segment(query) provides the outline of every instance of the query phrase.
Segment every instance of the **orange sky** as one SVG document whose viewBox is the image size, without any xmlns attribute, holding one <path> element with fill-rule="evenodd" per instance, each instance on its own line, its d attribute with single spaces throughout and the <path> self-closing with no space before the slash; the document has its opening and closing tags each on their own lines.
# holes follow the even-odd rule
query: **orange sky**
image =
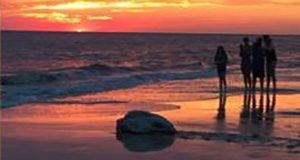
<svg viewBox="0 0 300 160">
<path fill-rule="evenodd" d="M 300 34 L 300 0 L 1 0 L 2 24 L 2 30 L 40 30 L 63 31 L 89 31 L 112 32 L 201 32 L 208 33 L 212 32 L 225 33 L 265 33 L 288 34 Z"/>
</svg>

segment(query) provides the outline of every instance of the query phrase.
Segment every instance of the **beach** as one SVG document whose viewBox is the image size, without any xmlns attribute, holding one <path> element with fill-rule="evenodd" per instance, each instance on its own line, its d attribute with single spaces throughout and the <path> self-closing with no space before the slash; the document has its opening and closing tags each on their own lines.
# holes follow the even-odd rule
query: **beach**
<svg viewBox="0 0 300 160">
<path fill-rule="evenodd" d="M 175 102 L 158 105 L 150 104 L 132 104 L 128 103 L 96 104 L 30 104 L 8 109 L 2 110 L 2 147 L 3 159 L 82 159 L 104 159 L 108 160 L 121 159 L 179 159 L 251 159 L 268 159 L 277 160 L 286 159 L 296 159 L 299 155 L 299 144 L 294 147 L 268 145 L 261 142 L 231 142 L 225 139 L 216 140 L 212 139 L 195 138 L 189 139 L 175 137 L 167 138 L 158 138 L 160 143 L 145 140 L 143 138 L 137 140 L 133 138 L 131 143 L 130 137 L 124 142 L 116 139 L 116 120 L 121 117 L 129 110 L 141 110 L 152 111 L 169 119 L 179 131 L 191 131 L 203 133 L 230 133 L 240 135 L 250 135 L 257 134 L 263 137 L 282 137 L 299 140 L 299 128 L 300 126 L 298 100 L 300 97 L 299 93 L 294 95 L 277 95 L 276 112 L 272 123 L 263 121 L 259 123 L 243 123 L 240 118 L 240 114 L 243 109 L 243 95 L 237 95 L 228 97 L 226 104 L 226 117 L 222 120 L 217 119 L 219 103 L 218 99 L 198 101 Z"/>
<path fill-rule="evenodd" d="M 256 104 L 253 105 L 253 96 L 249 103 L 246 99 L 250 96 L 244 93 L 243 84 L 240 68 L 239 45 L 244 35 L 192 34 L 97 33 L 20 32 L 3 32 L 3 66 L 1 72 L 1 154 L 3 160 L 59 159 L 101 159 L 106 160 L 131 159 L 185 159 L 192 160 L 201 159 L 218 160 L 222 159 L 243 160 L 253 159 L 292 160 L 299 158 L 300 132 L 299 106 L 300 90 L 300 59 L 299 36 L 273 36 L 278 54 L 278 61 L 276 70 L 277 80 L 277 91 L 268 95 L 264 92 L 263 98 L 256 92 Z M 161 115 L 173 123 L 178 132 L 175 136 L 116 134 L 116 121 L 132 110 L 141 110 Z M 223 44 L 228 52 L 229 60 L 227 77 L 228 85 L 227 93 L 220 98 L 216 69 L 212 59 L 219 44 Z M 249 35 L 253 40 L 257 35 Z"/>
</svg>

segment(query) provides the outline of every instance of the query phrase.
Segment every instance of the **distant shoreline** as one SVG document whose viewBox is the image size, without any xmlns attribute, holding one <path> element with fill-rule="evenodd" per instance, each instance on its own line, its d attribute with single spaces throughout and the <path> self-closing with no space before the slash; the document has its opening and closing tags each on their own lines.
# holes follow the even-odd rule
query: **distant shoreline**
<svg viewBox="0 0 300 160">
<path fill-rule="evenodd" d="M 177 32 L 106 32 L 88 31 L 84 32 L 68 31 L 44 31 L 40 30 L 36 31 L 30 30 L 1 30 L 1 32 L 6 33 L 14 32 L 19 33 L 63 33 L 70 34 L 68 33 L 77 34 L 136 34 L 155 35 L 212 35 L 231 36 L 258 36 L 264 34 L 268 34 L 270 33 L 227 33 L 205 32 L 200 33 L 200 32 Z M 287 36 L 300 37 L 300 34 L 282 34 L 278 33 L 278 34 L 271 33 L 269 34 L 273 36 Z"/>
</svg>

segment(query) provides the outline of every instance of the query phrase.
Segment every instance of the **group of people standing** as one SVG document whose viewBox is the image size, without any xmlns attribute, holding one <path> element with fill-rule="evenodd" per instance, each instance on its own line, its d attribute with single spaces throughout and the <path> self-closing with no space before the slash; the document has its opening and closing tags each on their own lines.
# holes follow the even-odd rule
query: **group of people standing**
<svg viewBox="0 0 300 160">
<path fill-rule="evenodd" d="M 241 115 L 241 120 L 250 120 L 255 123 L 262 121 L 264 116 L 266 121 L 271 122 L 274 120 L 274 111 L 276 100 L 276 77 L 275 73 L 276 65 L 277 60 L 276 51 L 271 38 L 269 35 L 263 35 L 262 37 L 258 37 L 254 43 L 252 44 L 247 36 L 243 38 L 243 42 L 240 46 L 240 51 L 239 55 L 241 58 L 241 70 L 243 77 L 245 90 L 244 97 L 244 106 Z M 220 95 L 218 112 L 217 117 L 218 120 L 223 120 L 225 117 L 226 91 L 227 86 L 226 81 L 226 73 L 228 61 L 228 57 L 226 52 L 223 46 L 219 46 L 216 53 L 214 60 L 217 68 L 217 72 L 219 77 L 220 87 Z M 266 114 L 267 115 L 263 116 L 263 96 L 264 90 L 265 76 L 266 78 L 266 87 L 267 95 Z M 256 83 L 258 79 L 260 83 L 260 102 L 257 109 L 256 106 Z M 271 104 L 270 93 L 270 87 L 271 81 L 273 84 L 273 98 Z M 252 112 L 249 107 L 252 100 Z M 225 92 L 225 95 L 221 94 Z"/>
<path fill-rule="evenodd" d="M 244 83 L 245 87 L 245 91 L 252 91 L 254 95 L 256 91 L 256 85 L 257 79 L 259 79 L 260 85 L 260 90 L 262 94 L 264 91 L 264 80 L 266 75 L 267 84 L 266 89 L 269 94 L 271 81 L 272 81 L 273 85 L 273 91 L 276 92 L 276 77 L 275 72 L 276 64 L 277 60 L 276 51 L 271 38 L 269 35 L 263 35 L 262 37 L 258 37 L 252 45 L 248 37 L 244 37 L 243 42 L 240 46 L 241 67 L 241 71 L 243 75 Z M 216 53 L 214 60 L 216 65 L 219 78 L 220 86 L 220 92 L 224 91 L 226 92 L 227 85 L 226 82 L 226 70 L 228 62 L 228 57 L 226 52 L 223 46 L 219 46 Z"/>
</svg>

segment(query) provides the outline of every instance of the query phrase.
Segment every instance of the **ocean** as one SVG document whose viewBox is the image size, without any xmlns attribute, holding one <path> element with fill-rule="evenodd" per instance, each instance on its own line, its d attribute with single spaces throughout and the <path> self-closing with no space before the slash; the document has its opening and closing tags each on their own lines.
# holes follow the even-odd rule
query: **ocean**
<svg viewBox="0 0 300 160">
<path fill-rule="evenodd" d="M 21 105 L 27 103 L 50 101 L 56 98 L 104 92 L 143 86 L 153 97 L 153 92 L 160 90 L 155 97 L 155 101 L 180 101 L 198 99 L 206 99 L 215 97 L 218 90 L 215 67 L 213 61 L 217 46 L 223 45 L 229 56 L 228 76 L 229 88 L 228 93 L 233 94 L 243 91 L 242 80 L 240 70 L 239 45 L 245 35 L 189 34 L 130 33 L 74 33 L 52 32 L 24 32 L 2 31 L 2 63 L 1 78 L 2 88 L 1 92 L 3 108 Z M 300 36 L 278 36 L 272 36 L 278 55 L 277 73 L 279 93 L 286 94 L 300 93 Z M 130 102 L 136 100 L 136 95 L 125 99 Z M 175 92 L 181 96 L 170 97 L 161 95 L 171 95 Z M 257 35 L 248 35 L 253 42 Z M 142 99 L 143 101 L 153 100 L 153 99 Z"/>
</svg>

